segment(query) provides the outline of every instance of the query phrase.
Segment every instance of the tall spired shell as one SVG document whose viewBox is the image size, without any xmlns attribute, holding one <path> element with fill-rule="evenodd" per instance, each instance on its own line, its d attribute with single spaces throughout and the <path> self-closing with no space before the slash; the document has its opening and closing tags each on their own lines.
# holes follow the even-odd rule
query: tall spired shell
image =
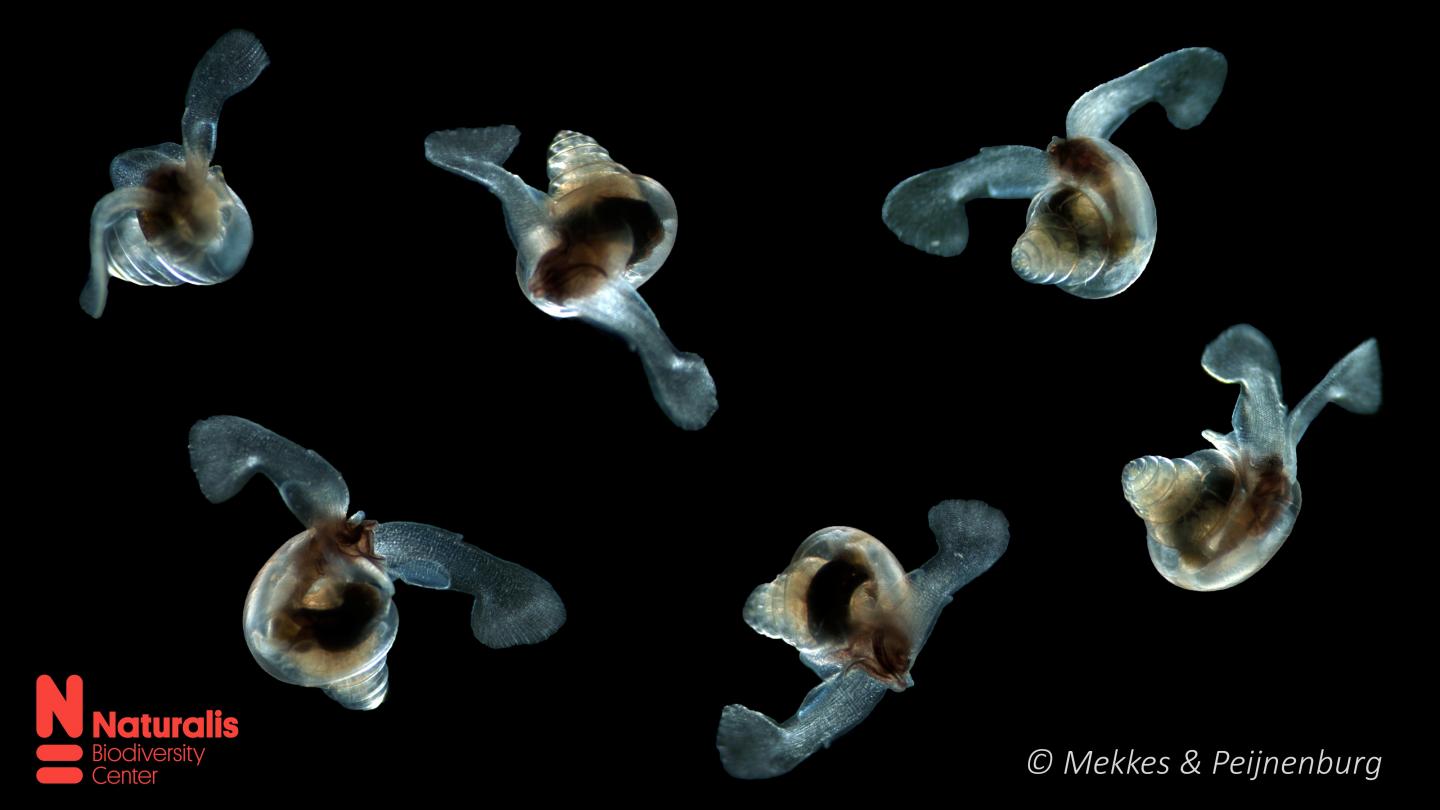
<svg viewBox="0 0 1440 810">
<path fill-rule="evenodd" d="M 717 746 L 725 771 L 740 779 L 767 778 L 783 774 L 863 721 L 887 691 L 901 691 L 914 684 L 910 671 L 941 611 L 957 590 L 995 563 L 1008 544 L 1008 528 L 1003 514 L 977 501 L 945 501 L 930 510 L 930 524 L 940 552 L 918 569 L 906 574 L 892 553 L 874 537 L 855 529 L 835 526 L 807 537 L 781 575 L 754 590 L 743 608 L 745 621 L 760 634 L 784 640 L 799 649 L 802 661 L 823 679 L 807 696 L 795 715 L 782 724 L 736 703 L 723 709 L 717 733 Z"/>
<path fill-rule="evenodd" d="M 563 129 L 554 138 L 548 148 L 547 175 L 550 181 L 549 193 L 552 198 L 558 199 L 581 187 L 598 176 L 609 175 L 630 175 L 629 171 L 610 157 L 609 153 L 592 138 L 583 134 Z"/>
<path fill-rule="evenodd" d="M 1226 436 L 1207 430 L 1203 434 L 1214 446 L 1177 460 L 1151 455 L 1131 461 L 1121 473 L 1122 494 L 1147 526 L 1147 543 L 1154 566 L 1171 582 L 1186 589 L 1206 591 L 1228 588 L 1250 577 L 1271 559 L 1290 534 L 1301 507 L 1301 492 L 1297 477 L 1296 445 L 1310 422 L 1325 404 L 1333 402 L 1355 413 L 1374 413 L 1380 405 L 1380 366 L 1376 341 L 1366 341 L 1335 365 L 1323 381 L 1290 412 L 1281 401 L 1278 360 L 1268 339 L 1253 327 L 1242 325 L 1228 329 L 1207 347 L 1201 363 L 1213 377 L 1243 386 L 1234 413 L 1234 431 Z"/>
<path fill-rule="evenodd" d="M 173 286 L 184 284 L 209 285 L 228 280 L 242 268 L 254 238 L 250 216 L 241 199 L 228 187 L 220 167 L 211 165 L 220 110 L 225 100 L 252 84 L 268 63 L 268 56 L 254 35 L 237 29 L 224 35 L 202 58 L 191 79 L 182 126 L 183 145 L 170 143 L 125 152 L 113 160 L 109 173 L 115 190 L 101 199 L 92 210 L 90 235 L 91 271 L 80 298 L 81 308 L 97 319 L 103 312 L 108 296 L 108 277 L 140 285 Z"/>
<path fill-rule="evenodd" d="M 528 295 L 543 309 L 555 307 L 555 314 L 566 315 L 574 298 L 588 294 L 593 288 L 573 282 L 577 270 L 602 282 L 608 277 L 617 277 L 637 288 L 659 269 L 673 247 L 678 225 L 674 200 L 666 189 L 651 178 L 631 173 L 591 137 L 567 130 L 559 132 L 548 147 L 547 171 L 551 212 L 562 238 L 531 267 L 519 267 L 519 278 Z M 609 262 L 593 260 L 613 255 Z"/>
<path fill-rule="evenodd" d="M 1183 518 L 1192 519 L 1198 514 L 1208 511 L 1214 504 L 1227 502 L 1232 494 L 1236 479 L 1233 466 L 1223 453 L 1215 450 L 1204 450 L 1189 458 L 1174 460 L 1158 456 L 1149 456 L 1130 462 L 1123 471 L 1122 484 L 1126 498 L 1141 517 L 1157 523 L 1172 524 Z M 1202 531 L 1211 525 L 1208 519 L 1199 524 Z"/>
<path fill-rule="evenodd" d="M 398 612 L 393 602 L 395 580 L 426 588 L 459 590 L 475 596 L 470 628 L 480 643 L 496 648 L 535 643 L 549 637 L 565 620 L 564 605 L 549 584 L 531 571 L 463 543 L 460 535 L 419 523 L 377 523 L 358 512 L 347 518 L 349 495 L 344 479 L 322 458 L 248 420 L 223 415 L 195 423 L 190 436 L 191 463 L 203 494 L 215 504 L 233 497 L 257 472 L 269 478 L 306 529 L 283 544 L 258 572 L 245 600 L 243 627 L 247 644 L 260 667 L 282 682 L 320 688 L 348 709 L 371 710 L 385 701 L 389 683 L 387 657 L 398 633 Z"/>
<path fill-rule="evenodd" d="M 434 132 L 426 139 L 426 156 L 432 163 L 483 185 L 502 201 L 508 233 L 517 250 L 516 275 L 524 294 L 537 307 L 554 317 L 576 317 L 623 338 L 640 357 L 655 399 L 678 427 L 697 430 L 707 424 L 717 407 L 714 382 L 700 356 L 676 351 L 638 290 L 666 261 L 676 240 L 677 218 L 674 199 L 656 180 L 628 171 L 591 137 L 567 130 L 557 134 L 547 149 L 548 194 L 531 187 L 501 166 L 518 143 L 519 132 L 511 126 Z"/>
<path fill-rule="evenodd" d="M 1154 100 L 1163 105 L 1173 125 L 1186 130 L 1204 121 L 1219 96 L 1228 69 L 1224 57 L 1209 48 L 1190 48 L 1173 52 L 1082 95 L 1067 113 L 1065 139 L 1054 139 L 1046 151 L 1022 146 L 991 147 L 960 163 L 918 174 L 898 184 L 887 196 L 881 215 L 900 241 L 937 256 L 958 256 L 968 244 L 969 230 L 964 205 L 977 198 L 1028 199 L 1027 227 L 1012 251 L 1012 268 L 1027 282 L 1055 285 L 1078 298 L 1104 298 L 1124 292 L 1143 272 L 1154 248 L 1156 213 L 1149 189 L 1134 162 L 1108 139 L 1134 111 Z"/>
</svg>

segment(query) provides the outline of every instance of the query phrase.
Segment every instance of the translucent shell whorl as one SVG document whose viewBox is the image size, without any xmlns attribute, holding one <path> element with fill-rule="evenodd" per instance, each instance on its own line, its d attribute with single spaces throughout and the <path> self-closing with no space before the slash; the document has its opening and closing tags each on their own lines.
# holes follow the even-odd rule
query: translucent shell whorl
<svg viewBox="0 0 1440 810">
<path fill-rule="evenodd" d="M 912 684 L 908 671 L 916 630 L 911 612 L 910 585 L 903 568 L 893 554 L 874 537 L 853 528 L 835 527 L 815 533 L 803 543 L 787 568 L 771 582 L 755 588 L 743 609 L 745 622 L 762 635 L 782 639 L 798 649 L 806 663 L 823 677 L 847 667 L 859 666 L 898 692 Z"/>
<path fill-rule="evenodd" d="M 1147 184 L 1130 157 L 1109 142 L 1091 138 L 1054 139 L 1047 151 L 1054 181 L 1032 199 L 1027 214 L 1027 227 L 1012 250 L 1012 267 L 1019 276 L 1033 283 L 1058 285 L 1076 296 L 1103 299 L 1126 289 L 1142 272 L 1153 249 L 1156 232 L 1155 207 Z"/>
<path fill-rule="evenodd" d="M 1222 453 L 1212 449 L 1198 452 L 1188 457 L 1174 460 L 1156 456 L 1150 456 L 1131 462 L 1122 473 L 1122 484 L 1125 496 L 1137 514 L 1151 526 L 1151 534 L 1157 542 L 1197 559 L 1214 557 L 1226 521 L 1231 515 L 1237 482 L 1240 478 L 1233 461 Z"/>
<path fill-rule="evenodd" d="M 243 629 L 252 655 L 264 670 L 282 682 L 320 688 L 348 709 L 371 710 L 384 701 L 388 688 L 387 654 L 396 639 L 398 612 L 392 600 L 395 588 L 376 558 L 368 557 L 364 549 L 342 543 L 331 533 L 310 529 L 294 537 L 275 553 L 257 575 L 245 600 Z"/>
<path fill-rule="evenodd" d="M 1196 464 L 1188 459 L 1174 460 L 1158 456 L 1146 456 L 1127 465 L 1122 474 L 1122 486 L 1126 498 L 1134 509 L 1142 518 L 1164 521 L 1173 520 L 1188 511 L 1198 496 L 1204 475 Z"/>
<path fill-rule="evenodd" d="M 622 261 L 621 277 L 632 286 L 639 287 L 662 266 L 674 245 L 678 224 L 675 202 L 667 190 L 652 178 L 633 173 L 612 159 L 607 151 L 590 136 L 567 130 L 559 132 L 548 147 L 547 170 L 551 213 L 561 230 L 567 233 L 565 244 L 574 244 L 576 240 L 590 242 L 600 251 L 605 243 L 624 245 L 629 255 Z M 520 268 L 520 277 L 529 297 L 544 308 L 553 309 L 553 314 L 571 315 L 562 297 L 550 296 L 535 288 L 535 274 L 544 275 L 544 268 Z"/>
<path fill-rule="evenodd" d="M 547 175 L 549 179 L 549 193 L 552 198 L 559 198 L 573 191 L 597 175 L 612 174 L 631 174 L 626 168 L 613 160 L 605 149 L 589 136 L 568 130 L 558 132 L 549 146 L 547 154 Z"/>
<path fill-rule="evenodd" d="M 1227 587 L 1250 575 L 1274 554 L 1290 531 L 1300 507 L 1300 487 L 1278 457 L 1250 459 L 1224 437 L 1217 437 L 1222 449 L 1206 449 L 1177 460 L 1150 455 L 1130 462 L 1122 472 L 1122 487 L 1126 500 L 1145 522 L 1152 560 L 1160 572 L 1174 583 L 1191 590 L 1212 590 Z"/>
<path fill-rule="evenodd" d="M 1046 284 L 1087 281 L 1095 276 L 1105 265 L 1108 228 L 1103 211 L 1092 194 L 1083 188 L 1058 184 L 1032 199 L 1027 215 L 1027 227 L 1012 250 L 1012 266 L 1018 275 L 1031 283 Z"/>
<path fill-rule="evenodd" d="M 206 178 L 206 189 L 213 197 L 218 210 L 214 237 L 201 245 L 177 239 L 148 238 L 141 226 L 140 213 L 130 210 L 104 230 L 106 270 L 113 277 L 141 285 L 165 286 L 217 284 L 233 277 L 243 266 L 253 241 L 253 230 L 249 213 L 239 196 L 225 184 L 219 167 L 211 167 Z"/>
</svg>

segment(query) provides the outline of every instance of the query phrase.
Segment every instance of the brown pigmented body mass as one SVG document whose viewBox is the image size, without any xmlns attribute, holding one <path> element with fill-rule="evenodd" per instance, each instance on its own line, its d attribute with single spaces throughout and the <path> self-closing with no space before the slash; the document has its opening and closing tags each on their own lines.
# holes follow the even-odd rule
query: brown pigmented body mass
<svg viewBox="0 0 1440 810">
<path fill-rule="evenodd" d="M 909 670 L 917 631 L 909 577 L 888 549 L 868 534 L 846 527 L 836 527 L 815 533 L 803 543 L 788 567 L 775 580 L 754 590 L 746 604 L 746 622 L 764 634 L 783 639 L 799 648 L 808 663 L 824 668 L 859 669 L 897 692 L 910 686 Z"/>
<path fill-rule="evenodd" d="M 363 559 L 380 565 L 384 562 L 373 551 L 375 521 L 367 520 L 354 525 L 339 521 L 312 529 L 293 559 L 292 576 L 296 577 L 288 600 L 274 609 L 271 618 L 271 637 L 293 649 L 296 665 L 312 675 L 349 671 L 370 654 L 375 626 L 386 614 L 390 597 L 373 583 L 354 577 L 347 567 Z"/>
<path fill-rule="evenodd" d="M 540 259 L 530 283 L 534 296 L 558 302 L 588 296 L 609 279 L 618 277 L 626 268 L 645 259 L 664 236 L 662 224 L 630 175 L 598 174 L 551 204 L 560 243 Z"/>
<path fill-rule="evenodd" d="M 1155 540 L 1178 551 L 1187 568 L 1197 569 L 1266 533 L 1284 516 L 1291 504 L 1291 487 L 1289 477 L 1280 458 L 1274 456 L 1242 464 L 1239 473 L 1227 463 L 1209 466 L 1201 480 L 1187 484 L 1176 491 L 1174 505 L 1180 506 L 1170 520 L 1153 520 L 1152 527 Z"/>
<path fill-rule="evenodd" d="M 1098 239 L 1098 246 L 1111 255 L 1119 255 L 1131 250 L 1135 236 L 1133 227 L 1124 217 L 1114 216 L 1106 219 L 1099 208 L 1078 189 L 1087 188 L 1104 202 L 1104 209 L 1114 212 L 1124 210 L 1117 191 L 1116 173 L 1121 168 L 1089 138 L 1079 137 L 1067 139 L 1055 138 L 1046 150 L 1055 169 L 1070 187 L 1069 196 L 1084 199 L 1085 204 L 1068 206 L 1067 211 L 1074 212 L 1068 219 L 1076 231 L 1095 235 Z"/>
<path fill-rule="evenodd" d="M 149 242 L 183 254 L 202 249 L 214 239 L 220 228 L 220 199 L 210 187 L 206 168 L 193 169 L 187 164 L 163 166 L 150 173 L 143 186 L 151 192 L 152 204 L 137 213 L 140 229 Z"/>
</svg>

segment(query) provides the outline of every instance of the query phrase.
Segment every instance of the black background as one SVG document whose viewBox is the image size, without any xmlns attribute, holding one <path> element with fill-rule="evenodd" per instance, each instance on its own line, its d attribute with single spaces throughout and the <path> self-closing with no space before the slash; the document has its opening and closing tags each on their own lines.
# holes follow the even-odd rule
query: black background
<svg viewBox="0 0 1440 810">
<path fill-rule="evenodd" d="M 519 789 L 546 798 L 898 798 L 912 788 L 963 799 L 991 789 L 1188 792 L 1382 791 L 1424 766 L 1406 736 L 1434 707 L 1420 689 L 1417 545 L 1428 542 L 1404 462 L 1424 444 L 1402 433 L 1409 376 L 1401 301 L 1410 283 L 1400 209 L 1383 188 L 1399 114 L 1369 33 L 1287 34 L 1237 21 L 1131 30 L 1029 11 L 983 20 L 897 11 L 881 19 L 690 12 L 674 19 L 593 8 L 535 17 L 501 10 L 479 19 L 125 19 L 23 32 L 20 102 L 38 128 L 16 171 L 27 179 L 36 239 L 12 269 L 42 292 L 7 296 L 22 486 L 9 511 L 27 585 L 15 744 L 29 751 L 28 694 L 38 673 L 84 675 L 88 710 L 190 715 L 215 707 L 240 719 L 240 738 L 212 743 L 202 769 L 163 768 L 158 792 L 264 790 L 279 784 L 382 791 L 472 790 L 481 803 Z M 401 621 L 386 704 L 365 714 L 268 677 L 252 660 L 240 632 L 241 605 L 255 571 L 299 527 L 270 486 L 253 486 L 219 507 L 203 500 L 187 464 L 186 431 L 197 418 L 240 414 L 320 453 L 345 475 L 355 508 L 376 519 L 430 522 L 547 577 L 566 601 L 570 621 L 547 643 L 490 651 L 468 635 L 468 597 L 398 585 Z M 1149 270 L 1121 297 L 1091 302 L 1020 281 L 1007 267 L 1024 202 L 972 203 L 970 246 L 960 258 L 936 259 L 899 244 L 880 222 L 880 204 L 895 182 L 998 144 L 1045 145 L 1079 94 L 1177 47 L 1205 44 L 1226 53 L 1231 72 L 1217 107 L 1199 128 L 1177 131 L 1152 104 L 1114 137 L 1146 174 L 1161 224 Z M 749 589 L 777 574 L 808 533 L 838 523 L 870 531 L 913 568 L 934 552 L 925 512 L 942 498 L 979 498 L 1006 512 L 1013 532 L 1009 552 L 948 606 L 915 669 L 915 689 L 887 697 L 861 726 L 781 779 L 746 785 L 724 775 L 713 744 L 720 708 L 733 702 L 787 719 L 815 680 L 789 647 L 751 632 L 739 615 Z M 665 268 L 642 291 L 677 347 L 703 355 L 719 387 L 720 411 L 698 434 L 674 429 L 653 402 L 636 358 L 600 331 L 543 316 L 519 292 L 498 203 L 482 188 L 427 164 L 421 143 L 432 129 L 514 123 L 525 134 L 508 167 L 542 186 L 547 140 L 562 127 L 593 135 L 624 165 L 660 180 L 676 198 L 683 228 Z M 1118 472 L 1131 457 L 1198 451 L 1203 428 L 1227 431 L 1236 392 L 1199 368 L 1203 345 L 1238 322 L 1254 323 L 1275 342 L 1292 404 L 1355 344 L 1376 335 L 1386 371 L 1386 406 L 1373 418 L 1326 408 L 1299 448 L 1305 506 L 1287 546 L 1263 571 L 1233 590 L 1201 595 L 1170 586 L 1150 565 L 1143 526 L 1120 495 Z M 219 287 L 152 290 L 115 282 L 104 318 L 92 322 L 75 304 L 87 265 L 86 221 L 117 152 L 175 139 L 191 68 L 222 31 L 254 29 L 273 59 L 256 84 L 224 106 L 216 159 L 253 214 L 256 242 L 242 273 Z M 1384 755 L 1381 778 L 1178 776 L 1176 765 L 1187 749 Z M 1170 755 L 1170 777 L 1030 776 L 1025 760 L 1034 748 Z M 33 785 L 33 754 L 21 754 L 13 777 Z"/>
</svg>

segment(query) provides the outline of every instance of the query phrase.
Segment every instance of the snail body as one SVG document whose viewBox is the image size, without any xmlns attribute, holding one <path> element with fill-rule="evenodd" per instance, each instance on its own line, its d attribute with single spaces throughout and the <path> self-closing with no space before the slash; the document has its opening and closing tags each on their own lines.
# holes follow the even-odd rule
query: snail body
<svg viewBox="0 0 1440 810">
<path fill-rule="evenodd" d="M 954 593 L 992 565 L 1008 547 L 1008 524 L 1000 512 L 978 501 L 945 501 L 930 510 L 929 518 L 940 552 L 918 569 L 906 573 L 892 553 L 874 537 L 851 527 L 831 527 L 807 537 L 781 575 L 751 592 L 744 609 L 745 622 L 762 635 L 783 640 L 799 649 L 802 661 L 823 680 L 784 724 L 738 704 L 723 709 L 717 735 L 717 746 L 725 771 L 740 779 L 767 778 L 783 774 L 863 721 L 887 691 L 902 691 L 914 684 L 911 669 L 941 612 Z"/>
<path fill-rule="evenodd" d="M 1012 269 L 1027 282 L 1054 285 L 1079 298 L 1106 298 L 1123 292 L 1142 274 L 1153 251 L 1157 226 L 1154 203 L 1148 185 L 1134 162 L 1108 139 L 1135 110 L 1154 100 L 1164 105 L 1172 124 L 1185 130 L 1203 121 L 1221 93 L 1227 70 L 1225 57 L 1208 48 L 1190 48 L 1171 53 L 1087 93 L 1075 102 L 1067 116 L 1066 137 L 1054 139 L 1046 150 L 1017 146 L 987 148 L 971 159 L 911 177 L 896 186 L 887 197 L 881 216 L 900 241 L 937 256 L 958 256 L 968 243 L 969 232 L 964 203 L 977 198 L 1030 199 L 1025 230 L 1011 251 Z"/>
<path fill-rule="evenodd" d="M 349 495 L 343 479 L 323 458 L 247 420 L 223 415 L 196 423 L 190 434 L 190 458 L 203 494 L 213 503 L 229 500 L 258 472 L 275 483 L 290 510 L 307 528 L 281 546 L 261 568 L 245 598 L 243 630 L 252 656 L 265 671 L 282 682 L 320 688 L 347 709 L 373 710 L 385 700 L 389 684 L 387 657 L 398 633 L 398 611 L 393 601 L 396 579 L 425 588 L 461 590 L 476 596 L 471 616 L 471 630 L 480 642 L 495 649 L 547 639 L 565 622 L 565 607 L 548 582 L 527 569 L 463 543 L 460 535 L 419 523 L 377 523 L 360 512 L 346 518 Z"/>
<path fill-rule="evenodd" d="M 676 204 L 668 191 L 651 178 L 633 173 L 617 162 L 593 138 L 570 131 L 559 132 L 547 148 L 548 193 L 535 189 L 501 166 L 518 143 L 519 133 L 513 126 L 437 131 L 426 139 L 426 154 L 431 163 L 484 185 L 501 200 L 509 235 L 516 248 L 516 276 L 522 290 L 534 306 L 556 318 L 577 318 L 621 337 L 640 357 L 656 401 L 675 424 L 685 429 L 698 429 L 707 424 L 717 407 L 714 383 L 702 358 L 675 350 L 638 290 L 664 263 L 673 247 L 677 230 Z"/>
<path fill-rule="evenodd" d="M 221 167 L 211 165 L 219 113 L 225 100 L 252 84 L 268 63 L 268 57 L 253 33 L 237 30 L 225 34 L 202 58 L 191 79 L 182 126 L 184 145 L 169 143 L 122 153 L 111 162 L 110 175 L 114 190 L 99 201 L 92 212 L 90 232 L 91 272 L 80 299 L 82 309 L 98 319 L 107 303 L 109 277 L 144 286 L 211 285 L 230 279 L 242 268 L 254 239 L 248 208 L 226 183 Z"/>
<path fill-rule="evenodd" d="M 1235 410 L 1233 431 L 1225 436 L 1210 430 L 1202 434 L 1214 446 L 1177 460 L 1151 455 L 1131 461 L 1122 472 L 1122 491 L 1133 509 L 1146 523 L 1148 551 L 1157 570 L 1175 585 L 1192 590 L 1209 591 L 1232 587 L 1253 575 L 1273 557 L 1291 533 L 1301 506 L 1301 491 L 1297 476 L 1296 445 L 1313 418 L 1325 404 L 1333 402 L 1355 413 L 1375 413 L 1381 403 L 1379 348 L 1373 339 L 1361 344 L 1333 367 L 1324 380 L 1291 411 L 1281 401 L 1278 360 L 1268 339 L 1252 326 L 1241 325 L 1229 328 L 1207 347 L 1201 363 L 1214 378 L 1243 385 Z"/>
</svg>

